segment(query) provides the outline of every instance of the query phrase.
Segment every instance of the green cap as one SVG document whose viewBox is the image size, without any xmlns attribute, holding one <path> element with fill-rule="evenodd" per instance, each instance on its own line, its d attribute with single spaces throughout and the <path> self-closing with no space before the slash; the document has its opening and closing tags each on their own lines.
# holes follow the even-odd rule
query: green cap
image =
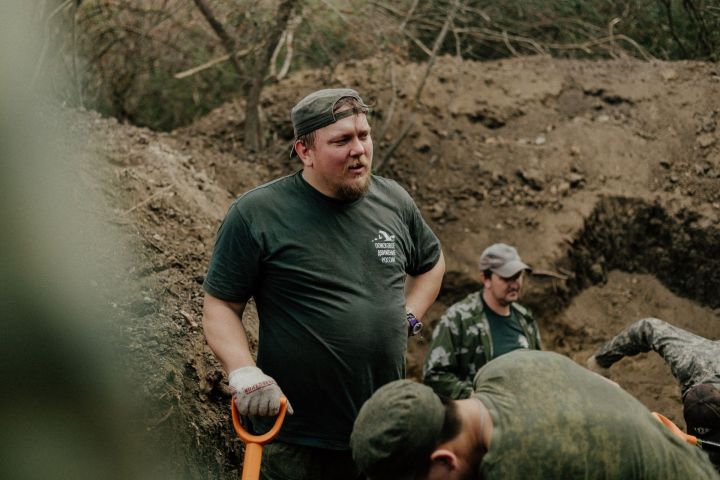
<svg viewBox="0 0 720 480">
<path fill-rule="evenodd" d="M 396 380 L 378 389 L 362 407 L 355 422 L 350 441 L 353 458 L 358 468 L 372 479 L 399 479 L 412 472 L 419 461 L 427 460 L 435 447 L 444 423 L 445 407 L 438 396 L 428 386 L 408 380 Z"/>
<path fill-rule="evenodd" d="M 309 133 L 333 123 L 352 114 L 358 112 L 352 109 L 336 113 L 333 112 L 336 104 L 341 98 L 350 97 L 356 99 L 359 103 L 363 113 L 367 112 L 368 108 L 355 90 L 347 88 L 339 89 L 327 89 L 319 90 L 308 95 L 295 105 L 291 112 L 291 118 L 293 126 L 295 138 Z"/>
</svg>

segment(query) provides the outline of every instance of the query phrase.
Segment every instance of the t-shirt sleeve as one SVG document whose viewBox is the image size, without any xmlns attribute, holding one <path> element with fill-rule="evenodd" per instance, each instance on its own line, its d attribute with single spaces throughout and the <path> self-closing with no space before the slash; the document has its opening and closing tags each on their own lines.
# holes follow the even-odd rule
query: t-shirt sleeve
<svg viewBox="0 0 720 480">
<path fill-rule="evenodd" d="M 206 292 L 222 300 L 237 302 L 246 302 L 252 295 L 259 272 L 260 246 L 252 232 L 238 202 L 235 202 L 230 208 L 218 231 L 208 272 L 202 286 Z"/>
<path fill-rule="evenodd" d="M 440 258 L 440 241 L 422 217 L 420 211 L 408 193 L 404 191 L 407 203 L 406 210 L 406 219 L 412 244 L 412 250 L 410 255 L 406 273 L 414 276 L 422 274 L 428 271 L 434 267 Z"/>
</svg>

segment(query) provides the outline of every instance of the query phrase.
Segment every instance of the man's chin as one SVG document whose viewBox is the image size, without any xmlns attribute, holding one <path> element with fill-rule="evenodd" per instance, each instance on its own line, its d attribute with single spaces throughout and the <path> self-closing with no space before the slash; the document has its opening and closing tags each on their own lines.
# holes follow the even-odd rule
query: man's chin
<svg viewBox="0 0 720 480">
<path fill-rule="evenodd" d="M 337 194 L 340 199 L 346 201 L 353 201 L 359 199 L 368 191 L 371 179 L 369 174 L 354 182 L 341 185 L 338 189 Z"/>
</svg>

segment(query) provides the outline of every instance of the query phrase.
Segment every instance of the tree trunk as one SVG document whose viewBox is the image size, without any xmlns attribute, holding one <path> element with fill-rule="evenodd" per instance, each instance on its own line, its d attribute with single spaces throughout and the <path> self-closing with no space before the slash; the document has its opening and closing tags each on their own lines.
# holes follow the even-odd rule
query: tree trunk
<svg viewBox="0 0 720 480">
<path fill-rule="evenodd" d="M 222 43 L 225 50 L 229 56 L 230 61 L 238 74 L 238 75 L 242 76 L 244 72 L 236 57 L 236 50 L 237 50 L 235 41 L 227 32 L 222 24 L 216 18 L 205 1 L 206 0 L 194 0 L 194 2 Z"/>
<path fill-rule="evenodd" d="M 247 96 L 244 146 L 250 150 L 257 151 L 263 146 L 263 141 L 260 111 L 260 99 L 265 79 L 275 47 L 286 28 L 294 10 L 300 2 L 299 0 L 283 0 L 279 4 L 275 23 L 272 27 L 262 50 L 254 62 L 252 84 Z"/>
</svg>

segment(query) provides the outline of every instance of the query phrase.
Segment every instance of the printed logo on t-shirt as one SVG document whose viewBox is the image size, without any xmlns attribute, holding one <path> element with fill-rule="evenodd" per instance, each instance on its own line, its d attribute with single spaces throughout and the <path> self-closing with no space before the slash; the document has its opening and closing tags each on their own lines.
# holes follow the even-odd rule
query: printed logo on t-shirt
<svg viewBox="0 0 720 480">
<path fill-rule="evenodd" d="M 380 229 L 377 237 L 371 240 L 377 252 L 378 257 L 382 263 L 395 263 L 396 249 L 395 235 L 388 234 L 385 230 Z"/>
</svg>

